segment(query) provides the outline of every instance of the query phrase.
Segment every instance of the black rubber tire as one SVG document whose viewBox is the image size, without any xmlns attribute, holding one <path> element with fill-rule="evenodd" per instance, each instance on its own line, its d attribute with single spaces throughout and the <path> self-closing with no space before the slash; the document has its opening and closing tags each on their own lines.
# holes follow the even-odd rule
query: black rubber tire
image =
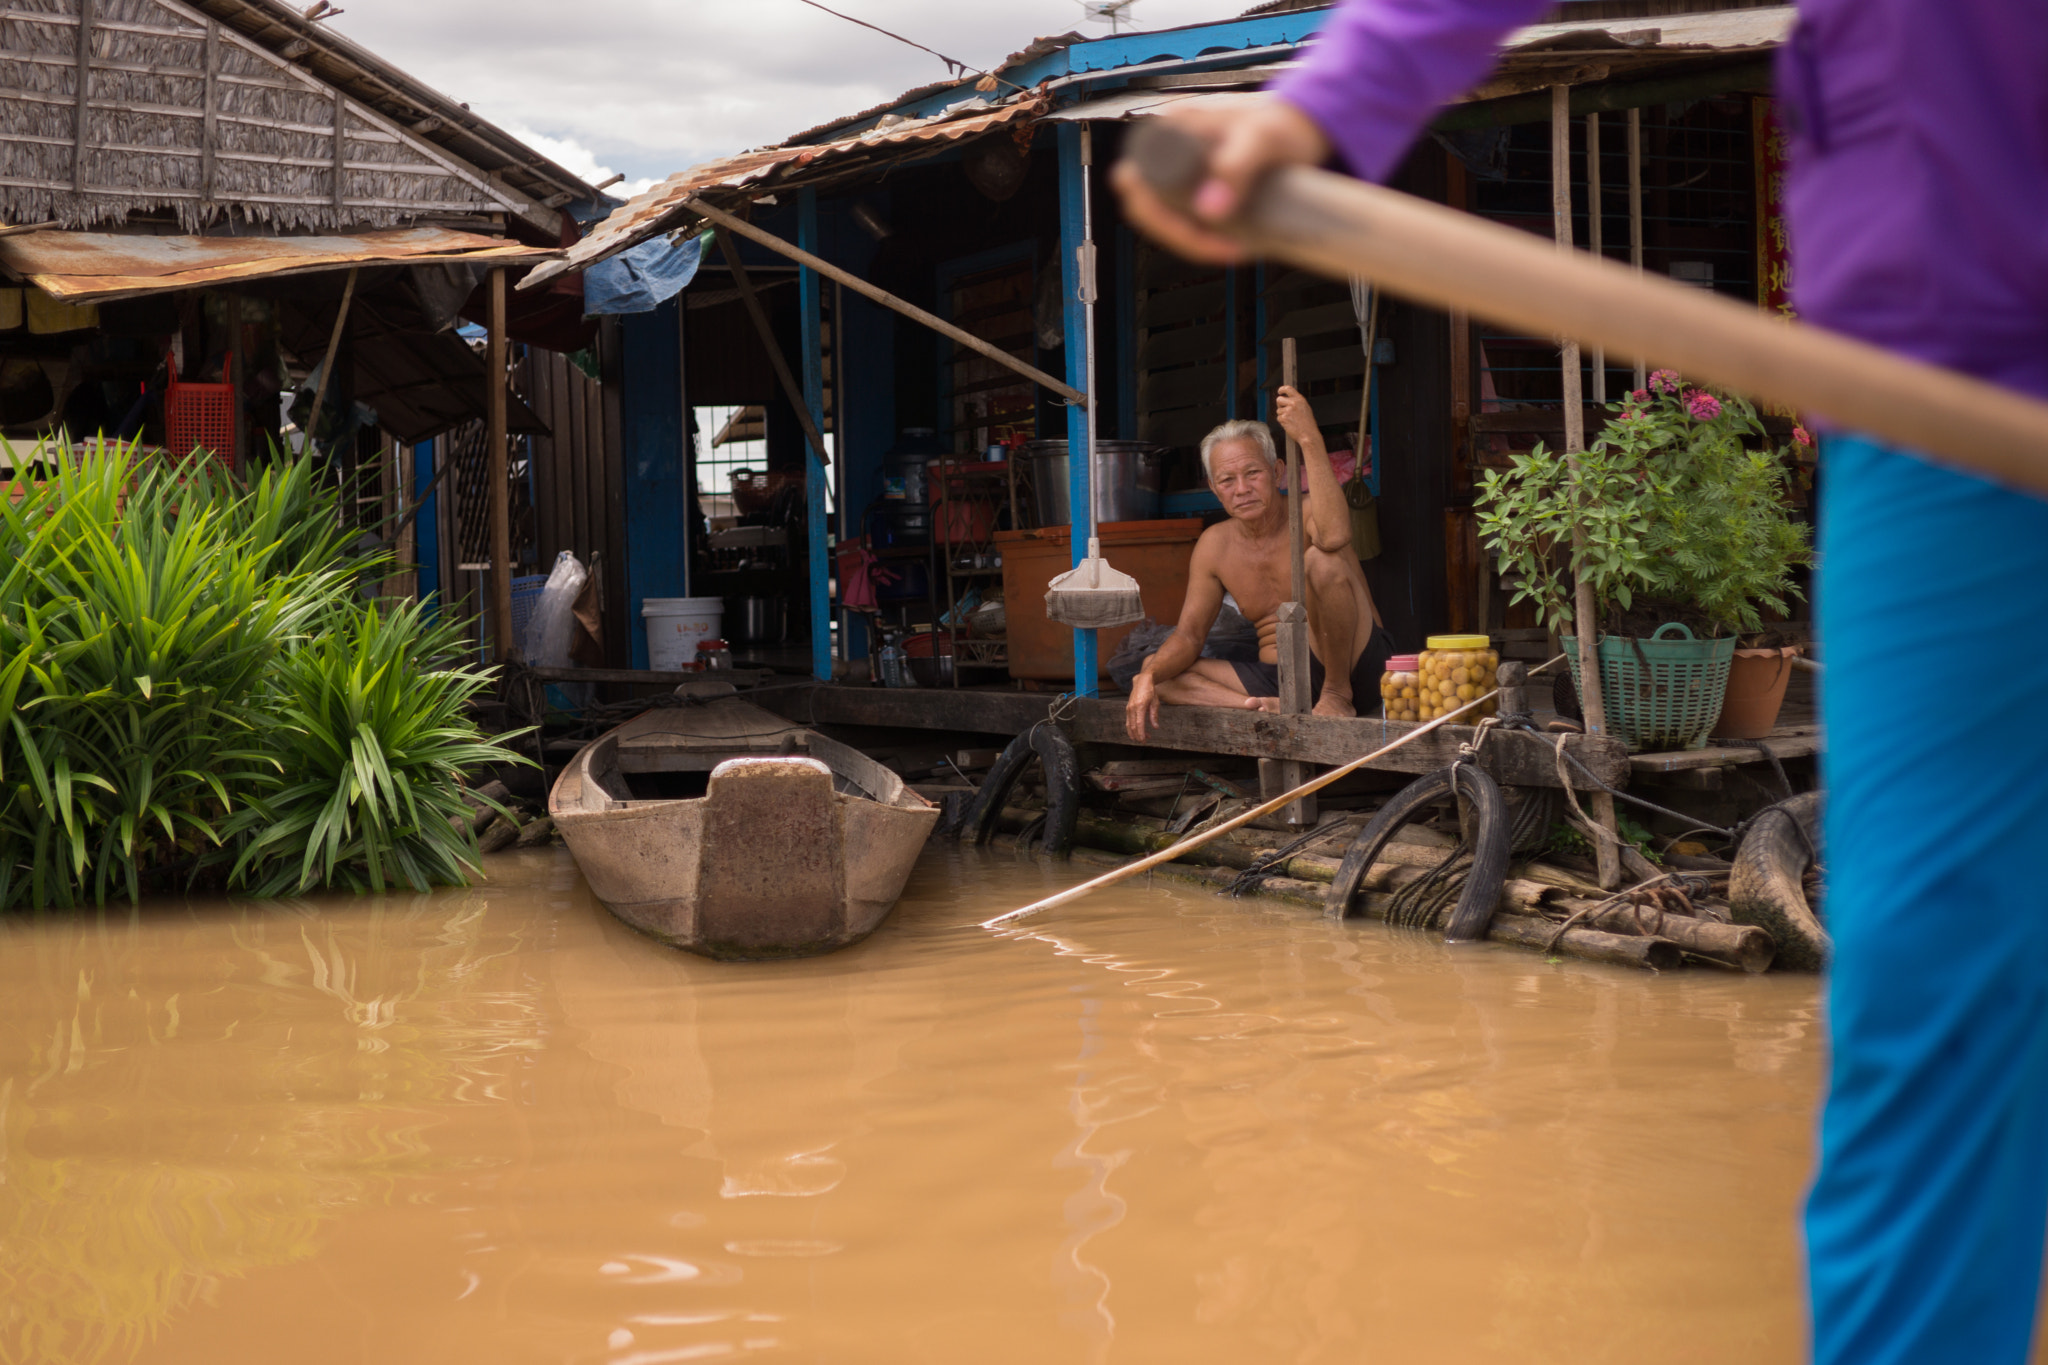
<svg viewBox="0 0 2048 1365">
<path fill-rule="evenodd" d="M 1765 809 L 1752 819 L 1734 857 L 1730 875 L 1728 898 L 1734 922 L 1765 928 L 1779 945 L 1774 965 L 1781 970 L 1823 971 L 1832 957 L 1832 941 L 1820 908 L 1808 902 L 1803 882 L 1818 847 L 1824 794 L 1815 791 L 1794 796 Z"/>
<path fill-rule="evenodd" d="M 1079 813 L 1080 774 L 1077 753 L 1063 732 L 1051 724 L 1038 724 L 1018 735 L 1004 750 L 978 790 L 961 821 L 961 834 L 970 834 L 975 845 L 986 845 L 996 832 L 996 823 L 1011 791 L 1031 760 L 1038 759 L 1045 777 L 1048 799 L 1043 847 L 1056 858 L 1067 858 L 1074 847 Z"/>
<path fill-rule="evenodd" d="M 1468 799 L 1474 819 L 1474 859 L 1444 934 L 1447 942 L 1483 941 L 1501 901 L 1510 854 L 1511 826 L 1505 799 L 1496 781 L 1481 769 L 1467 764 L 1456 776 L 1456 790 Z M 1325 899 L 1326 914 L 1335 919 L 1346 918 L 1362 878 L 1397 830 L 1422 810 L 1453 795 L 1453 769 L 1446 767 L 1418 778 L 1391 798 L 1360 831 L 1346 852 Z"/>
</svg>

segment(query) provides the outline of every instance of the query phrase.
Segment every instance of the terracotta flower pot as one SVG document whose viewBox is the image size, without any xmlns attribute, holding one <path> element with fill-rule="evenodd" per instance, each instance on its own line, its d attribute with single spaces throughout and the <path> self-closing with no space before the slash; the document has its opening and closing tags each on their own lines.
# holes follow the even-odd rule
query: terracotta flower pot
<svg viewBox="0 0 2048 1365">
<path fill-rule="evenodd" d="M 1734 654 L 1721 713 L 1711 732 L 1715 738 L 1764 739 L 1775 726 L 1793 667 L 1792 658 L 1801 652 L 1799 645 L 1770 649 L 1737 649 Z"/>
</svg>

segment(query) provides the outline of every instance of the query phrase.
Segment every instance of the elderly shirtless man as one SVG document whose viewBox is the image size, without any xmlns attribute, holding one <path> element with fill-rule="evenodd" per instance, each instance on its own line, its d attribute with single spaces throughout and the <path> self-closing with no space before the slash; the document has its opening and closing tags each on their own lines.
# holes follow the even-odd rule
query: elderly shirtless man
<svg viewBox="0 0 2048 1365">
<path fill-rule="evenodd" d="M 1200 446 L 1205 472 L 1229 519 L 1204 531 L 1193 552 L 1188 591 L 1176 629 L 1135 678 L 1127 705 L 1127 732 L 1140 741 L 1157 722 L 1161 703 L 1278 710 L 1277 611 L 1291 592 L 1289 513 L 1278 486 L 1280 468 L 1270 433 L 1263 423 L 1232 420 L 1211 431 Z M 1284 385 L 1278 392 L 1277 415 L 1282 428 L 1300 444 L 1307 493 L 1304 519 L 1305 561 L 1312 658 L 1310 686 L 1316 715 L 1356 716 L 1358 696 L 1375 696 L 1378 679 L 1393 648 L 1351 545 L 1349 511 L 1306 398 Z M 1198 657 L 1227 591 L 1259 632 L 1259 663 L 1235 663 Z"/>
</svg>

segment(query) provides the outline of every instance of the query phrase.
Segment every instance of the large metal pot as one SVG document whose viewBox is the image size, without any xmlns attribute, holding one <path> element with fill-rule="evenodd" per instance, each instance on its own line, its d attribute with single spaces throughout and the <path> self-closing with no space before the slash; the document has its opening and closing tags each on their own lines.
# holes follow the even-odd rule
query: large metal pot
<svg viewBox="0 0 2048 1365">
<path fill-rule="evenodd" d="M 1160 514 L 1167 448 L 1144 441 L 1097 440 L 1093 488 L 1097 523 L 1155 520 Z M 1072 525 L 1069 495 L 1069 444 L 1063 440 L 1038 440 L 1022 447 L 1036 494 L 1040 526 Z"/>
<path fill-rule="evenodd" d="M 728 599 L 728 607 L 723 627 L 736 642 L 748 644 L 778 644 L 786 639 L 787 601 L 779 597 L 746 596 Z"/>
</svg>

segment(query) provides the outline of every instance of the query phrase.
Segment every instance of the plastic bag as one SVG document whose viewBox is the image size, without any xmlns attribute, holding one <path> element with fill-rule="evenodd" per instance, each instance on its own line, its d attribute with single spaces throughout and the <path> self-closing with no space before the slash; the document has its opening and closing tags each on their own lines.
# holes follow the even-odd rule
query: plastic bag
<svg viewBox="0 0 2048 1365">
<path fill-rule="evenodd" d="M 562 551 L 558 556 L 527 626 L 521 645 L 528 665 L 539 667 L 567 667 L 575 625 L 574 606 L 588 578 L 588 572 L 570 551 Z"/>
</svg>

